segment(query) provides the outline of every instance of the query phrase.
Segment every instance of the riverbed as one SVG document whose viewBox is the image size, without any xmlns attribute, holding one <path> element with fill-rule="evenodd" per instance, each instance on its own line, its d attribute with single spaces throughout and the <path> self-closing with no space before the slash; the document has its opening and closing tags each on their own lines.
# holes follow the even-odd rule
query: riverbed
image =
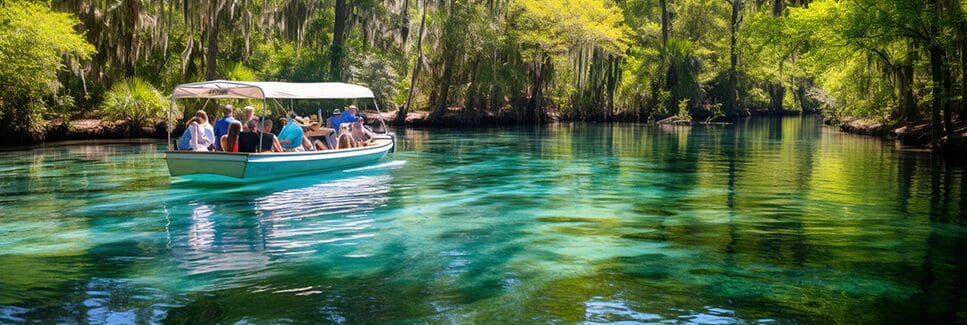
<svg viewBox="0 0 967 325">
<path fill-rule="evenodd" d="M 229 186 L 171 181 L 163 160 L 164 142 L 121 143 L 81 142 L 0 153 L 0 323 L 36 321 L 65 323 L 256 322 L 441 322 L 445 323 L 654 322 L 734 323 L 739 322 L 875 323 L 917 321 L 962 322 L 966 321 L 967 183 L 964 166 L 877 139 L 841 133 L 810 116 L 750 120 L 731 126 L 662 127 L 631 124 L 574 124 L 458 130 L 398 129 L 399 149 L 375 165 L 309 176 L 277 178 L 268 182 Z"/>
</svg>

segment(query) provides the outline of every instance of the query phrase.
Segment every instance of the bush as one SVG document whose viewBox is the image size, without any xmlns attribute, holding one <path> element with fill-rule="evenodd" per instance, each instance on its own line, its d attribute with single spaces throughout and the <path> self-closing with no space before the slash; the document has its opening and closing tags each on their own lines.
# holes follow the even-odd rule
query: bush
<svg viewBox="0 0 967 325">
<path fill-rule="evenodd" d="M 105 93 L 103 102 L 100 107 L 107 118 L 114 120 L 126 120 L 130 122 L 132 127 L 140 127 L 161 121 L 166 115 L 167 98 L 147 82 L 138 78 L 134 78 L 117 82 Z"/>
<path fill-rule="evenodd" d="M 679 120 L 684 120 L 691 121 L 692 117 L 689 111 L 689 99 L 682 99 L 677 103 L 678 110 L 676 114 Z"/>
<path fill-rule="evenodd" d="M 255 71 L 241 63 L 235 62 L 223 62 L 224 63 L 219 64 L 218 70 L 225 80 L 236 81 L 258 81 L 259 79 Z"/>
</svg>

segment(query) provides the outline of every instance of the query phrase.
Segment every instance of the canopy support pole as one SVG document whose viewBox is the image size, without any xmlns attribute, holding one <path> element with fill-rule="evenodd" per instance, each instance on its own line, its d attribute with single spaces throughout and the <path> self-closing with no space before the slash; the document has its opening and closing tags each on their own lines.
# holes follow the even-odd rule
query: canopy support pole
<svg viewBox="0 0 967 325">
<path fill-rule="evenodd" d="M 376 98 L 374 97 L 373 99 L 374 105 L 377 111 L 379 121 L 380 121 L 382 128 L 382 133 L 384 134 L 388 133 L 388 128 L 387 130 L 386 124 L 380 111 Z"/>
<path fill-rule="evenodd" d="M 166 126 L 167 136 L 167 150 L 170 151 L 174 150 L 172 145 L 172 141 L 171 134 L 173 128 L 172 119 L 172 110 L 174 106 L 175 102 L 175 98 L 171 98 L 169 106 L 167 112 L 167 122 Z"/>
<path fill-rule="evenodd" d="M 259 131 L 258 129 L 259 137 L 259 146 L 257 150 L 257 152 L 261 152 L 263 145 L 262 140 L 263 142 L 263 133 L 266 114 L 267 100 L 267 99 L 263 97 L 262 117 L 258 125 Z"/>
</svg>

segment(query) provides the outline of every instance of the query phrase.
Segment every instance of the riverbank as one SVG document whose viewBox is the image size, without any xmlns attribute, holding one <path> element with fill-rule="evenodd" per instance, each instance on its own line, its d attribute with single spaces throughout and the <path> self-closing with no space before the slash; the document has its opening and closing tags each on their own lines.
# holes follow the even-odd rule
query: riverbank
<svg viewBox="0 0 967 325">
<path fill-rule="evenodd" d="M 150 138 L 163 139 L 167 137 L 164 123 L 147 126 L 132 126 L 126 121 L 111 121 L 95 118 L 83 118 L 67 120 L 57 118 L 47 122 L 42 132 L 20 137 L 2 137 L 0 141 L 0 147 L 6 148 L 36 145 L 45 143 L 78 140 L 108 140 L 142 138 Z"/>
<path fill-rule="evenodd" d="M 922 119 L 916 122 L 900 123 L 890 123 L 872 119 L 854 118 L 848 118 L 841 120 L 824 119 L 825 124 L 838 127 L 842 131 L 848 133 L 873 136 L 895 141 L 907 146 L 920 147 L 934 151 L 943 155 L 967 162 L 967 121 L 955 115 L 953 125 L 954 132 L 949 136 L 942 137 L 937 144 L 931 144 L 931 124 L 929 119 Z"/>
</svg>

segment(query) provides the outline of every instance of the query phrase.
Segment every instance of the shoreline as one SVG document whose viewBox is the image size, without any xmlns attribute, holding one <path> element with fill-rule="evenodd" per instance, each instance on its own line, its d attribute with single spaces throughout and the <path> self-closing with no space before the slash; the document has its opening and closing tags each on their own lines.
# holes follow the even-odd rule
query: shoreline
<svg viewBox="0 0 967 325">
<path fill-rule="evenodd" d="M 967 161 L 967 121 L 958 116 L 954 118 L 952 135 L 941 138 L 936 145 L 931 143 L 931 128 L 929 119 L 921 119 L 917 121 L 901 123 L 897 122 L 893 123 L 882 122 L 871 119 L 855 118 L 847 118 L 840 120 L 824 118 L 823 123 L 833 127 L 837 127 L 841 132 L 852 134 L 875 137 L 896 142 L 916 150 L 928 152 L 961 161 Z"/>
<path fill-rule="evenodd" d="M 967 162 L 967 120 L 955 119 L 955 136 L 943 138 L 937 147 L 930 146 L 930 121 L 925 119 L 916 122 L 891 124 L 868 119 L 854 118 L 846 118 L 842 120 L 834 120 L 817 113 L 803 113 L 796 111 L 784 111 L 776 113 L 765 111 L 753 111 L 747 118 L 777 118 L 799 115 L 818 115 L 823 118 L 823 123 L 836 128 L 845 133 L 877 137 L 886 140 L 898 141 L 904 146 L 961 160 Z M 28 139 L 8 141 L 0 144 L 0 151 L 14 151 L 40 147 L 69 144 L 75 141 L 105 141 L 109 143 L 137 143 L 167 140 L 164 123 L 131 129 L 124 121 L 114 122 L 89 118 L 75 120 L 66 123 L 61 119 L 51 121 L 41 139 Z M 429 112 L 424 111 L 410 112 L 407 116 L 404 126 L 396 123 L 396 111 L 380 113 L 389 128 L 417 128 L 424 129 L 472 127 L 517 126 L 528 124 L 509 114 L 497 114 L 483 110 L 469 111 L 451 109 L 440 118 L 435 121 L 429 119 Z M 673 116 L 660 121 L 641 121 L 635 116 L 618 115 L 609 119 L 595 118 L 567 118 L 550 112 L 538 125 L 578 122 L 597 123 L 641 123 L 647 125 L 661 125 L 690 126 L 707 124 L 703 122 L 678 120 Z M 360 114 L 374 127 L 378 112 L 373 111 L 361 111 Z M 181 129 L 177 127 L 171 135 L 175 138 Z M 715 124 L 730 124 L 727 122 L 711 122 Z"/>
</svg>

